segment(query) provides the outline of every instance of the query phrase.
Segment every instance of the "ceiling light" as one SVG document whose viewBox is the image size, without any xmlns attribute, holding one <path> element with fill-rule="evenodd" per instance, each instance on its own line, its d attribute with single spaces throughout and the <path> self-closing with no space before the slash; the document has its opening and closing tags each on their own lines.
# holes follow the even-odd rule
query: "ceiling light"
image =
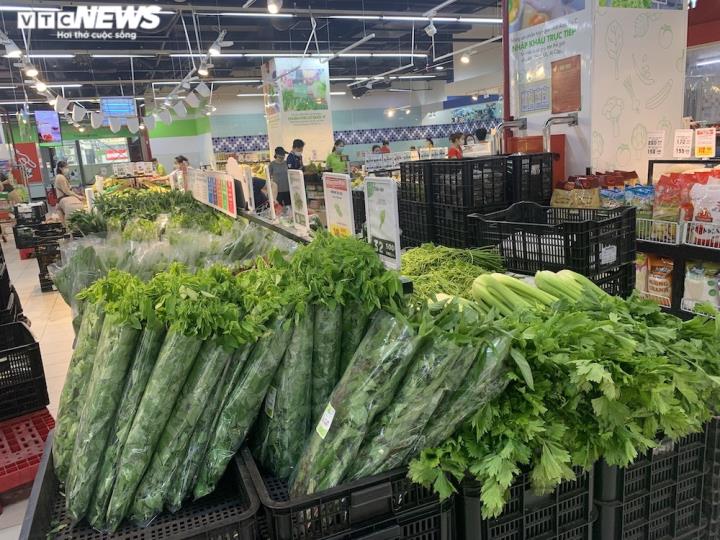
<svg viewBox="0 0 720 540">
<path fill-rule="evenodd" d="M 245 12 L 223 12 L 219 14 L 220 16 L 243 17 L 274 17 L 291 18 L 295 16 L 293 14 L 285 13 L 267 13 Z M 351 18 L 357 18 L 356 16 Z"/>
<path fill-rule="evenodd" d="M 331 90 L 330 95 L 338 96 L 342 95 L 346 95 L 346 92 L 344 91 L 332 91 Z"/>
<path fill-rule="evenodd" d="M 395 110 L 393 109 L 388 109 L 386 112 L 387 117 L 391 118 L 395 116 Z"/>
<path fill-rule="evenodd" d="M 195 88 L 195 92 L 196 92 L 202 97 L 209 97 L 211 93 L 211 89 L 203 82 L 201 81 Z"/>
<path fill-rule="evenodd" d="M 463 54 L 460 59 L 461 63 L 465 64 L 469 64 L 470 62 L 470 58 L 467 54 Z"/>
<path fill-rule="evenodd" d="M 437 30 L 432 21 L 431 19 L 429 26 L 428 24 L 428 26 L 424 28 L 424 30 L 427 35 L 432 38 L 433 36 L 437 34 Z"/>
<path fill-rule="evenodd" d="M 208 65 L 207 65 L 206 61 L 203 60 L 200 64 L 199 68 L 198 69 L 198 74 L 203 77 L 205 77 L 209 75 Z"/>
<path fill-rule="evenodd" d="M 468 23 L 491 24 L 501 24 L 503 19 L 499 18 L 482 18 L 464 17 L 460 17 L 456 20 L 460 23 Z"/>
<path fill-rule="evenodd" d="M 78 88 L 84 86 L 81 84 L 48 84 L 47 87 L 50 88 Z"/>
<path fill-rule="evenodd" d="M 235 43 L 232 41 L 223 41 L 227 31 L 223 29 L 218 36 L 209 49 L 209 54 L 212 56 L 217 56 L 221 54 L 221 49 L 224 47 L 230 47 Z"/>
<path fill-rule="evenodd" d="M 281 8 L 283 3 L 282 0 L 268 0 L 267 3 L 267 9 L 270 14 L 278 14 Z"/>
<path fill-rule="evenodd" d="M 36 67 L 31 64 L 26 64 L 24 71 L 26 75 L 33 78 L 38 76 L 39 72 Z"/>
<path fill-rule="evenodd" d="M 36 90 L 39 92 L 44 92 L 46 91 L 48 87 L 47 84 L 42 81 L 40 81 L 38 80 L 35 85 Z"/>
<path fill-rule="evenodd" d="M 94 58 L 154 58 L 154 55 L 147 55 L 125 54 L 92 54 L 91 56 Z"/>
<path fill-rule="evenodd" d="M 185 103 L 189 106 L 193 108 L 197 108 L 199 106 L 200 102 L 198 96 L 199 95 L 194 92 L 190 92 L 185 98 Z"/>
<path fill-rule="evenodd" d="M 413 79 L 422 79 L 435 78 L 435 76 L 433 75 L 401 75 L 397 77 L 399 78 L 397 79 L 404 79 L 408 80 Z"/>
<path fill-rule="evenodd" d="M 22 55 L 22 51 L 12 42 L 4 44 L 6 52 L 5 57 L 8 58 L 20 58 Z"/>
<path fill-rule="evenodd" d="M 48 103 L 49 105 L 54 107 L 57 102 L 57 98 L 55 97 L 54 97 L 48 101 Z"/>
<path fill-rule="evenodd" d="M 380 20 L 382 17 L 378 15 L 332 15 L 327 17 L 331 19 L 338 19 L 359 20 Z"/>
<path fill-rule="evenodd" d="M 205 114 L 207 116 L 211 116 L 212 114 L 212 112 L 210 111 L 206 111 Z"/>
<path fill-rule="evenodd" d="M 720 58 L 718 59 L 714 59 L 697 62 L 695 65 L 699 67 L 712 65 L 719 64 L 720 62 Z"/>
<path fill-rule="evenodd" d="M 141 123 L 139 126 L 139 130 L 144 131 L 146 129 L 145 125 Z"/>
<path fill-rule="evenodd" d="M 478 99 L 478 95 L 473 95 L 472 98 L 473 101 L 477 101 Z"/>
<path fill-rule="evenodd" d="M 246 94 L 237 94 L 237 97 L 262 97 L 265 95 L 261 93 L 248 93 Z"/>
<path fill-rule="evenodd" d="M 374 57 L 390 58 L 397 57 L 407 57 L 426 58 L 428 54 L 422 53 L 372 53 L 373 58 Z"/>
<path fill-rule="evenodd" d="M 81 125 L 78 129 L 79 132 L 84 132 L 85 130 L 86 129 L 82 126 Z"/>
<path fill-rule="evenodd" d="M 427 17 L 419 16 L 382 16 L 383 20 L 400 21 L 426 21 L 430 19 Z"/>
<path fill-rule="evenodd" d="M 440 71 L 444 70 L 444 66 L 439 65 L 441 66 L 436 66 L 435 70 Z"/>
<path fill-rule="evenodd" d="M 32 58 L 44 58 L 48 59 L 55 58 L 73 58 L 76 56 L 73 54 L 61 54 L 49 53 L 47 54 L 28 54 L 27 57 Z"/>
<path fill-rule="evenodd" d="M 409 109 L 405 109 L 405 114 L 408 115 L 411 113 L 410 109 L 408 108 Z"/>
</svg>

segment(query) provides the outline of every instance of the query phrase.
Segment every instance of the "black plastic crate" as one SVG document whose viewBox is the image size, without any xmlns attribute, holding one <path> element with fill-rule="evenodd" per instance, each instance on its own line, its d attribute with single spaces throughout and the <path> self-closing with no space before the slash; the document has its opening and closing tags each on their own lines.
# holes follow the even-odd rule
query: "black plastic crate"
<svg viewBox="0 0 720 540">
<path fill-rule="evenodd" d="M 14 225 L 13 228 L 13 233 L 16 249 L 24 249 L 33 247 L 33 230 L 32 226 L 26 225 Z"/>
<path fill-rule="evenodd" d="M 353 212 L 355 229 L 354 234 L 361 234 L 366 221 L 365 198 L 365 194 L 364 190 L 353 190 L 352 192 Z"/>
<path fill-rule="evenodd" d="M 635 207 L 623 207 L 612 209 L 594 209 L 554 208 L 530 202 L 519 202 L 503 210 L 491 213 L 472 215 L 472 246 L 497 246 L 509 271 L 525 274 L 533 274 L 539 270 L 552 270 L 569 269 L 589 277 L 614 269 L 621 265 L 634 262 L 636 249 L 635 238 Z"/>
<path fill-rule="evenodd" d="M 554 492 L 544 495 L 536 495 L 531 488 L 530 474 L 526 472 L 521 474 L 511 486 L 509 499 L 502 514 L 496 518 L 484 520 L 481 516 L 482 506 L 480 496 L 482 486 L 478 481 L 466 480 L 462 482 L 457 504 L 459 537 L 468 540 L 513 540 L 517 539 L 530 540 L 560 539 L 567 540 L 589 540 L 592 530 L 593 522 L 597 516 L 593 503 L 593 486 L 594 478 L 592 472 L 576 468 L 576 480 L 562 482 Z"/>
<path fill-rule="evenodd" d="M 596 466 L 596 482 L 595 500 L 600 510 L 600 517 L 595 527 L 594 540 L 651 540 L 663 538 L 682 538 L 696 534 L 703 527 L 702 498 L 705 461 L 706 431 L 686 437 L 676 442 L 666 440 L 625 468 L 610 466 L 602 460 Z"/>
<path fill-rule="evenodd" d="M 607 271 L 589 277 L 608 294 L 625 298 L 629 297 L 633 292 L 635 288 L 636 270 L 634 263 L 627 263 L 615 269 Z"/>
<path fill-rule="evenodd" d="M 11 286 L 8 268 L 5 262 L 0 262 L 0 306 L 6 306 L 10 298 Z"/>
<path fill-rule="evenodd" d="M 43 202 L 42 204 L 22 205 L 17 205 L 13 207 L 16 223 L 20 225 L 27 225 L 41 223 L 44 219 L 47 212 L 47 205 Z"/>
<path fill-rule="evenodd" d="M 705 458 L 706 460 L 706 472 L 703 485 L 703 514 L 708 520 L 708 538 L 720 538 L 720 417 L 716 416 L 708 424 L 708 432 Z"/>
<path fill-rule="evenodd" d="M 355 540 L 359 539 L 370 540 L 454 540 L 456 536 L 456 528 L 454 512 L 454 501 L 450 499 L 440 504 L 436 504 L 429 508 L 418 512 L 409 512 L 364 528 L 344 534 L 333 536 L 331 540 Z"/>
<path fill-rule="evenodd" d="M 506 180 L 506 158 L 502 156 L 455 160 L 439 160 L 432 162 L 432 181 L 431 188 L 433 204 L 448 205 L 478 211 L 482 209 L 504 207 L 512 203 L 510 187 Z"/>
<path fill-rule="evenodd" d="M 53 281 L 50 277 L 48 273 L 39 273 L 39 280 L 41 292 L 50 292 L 55 290 Z"/>
<path fill-rule="evenodd" d="M 420 203 L 430 203 L 432 200 L 432 186 L 433 164 L 436 160 L 420 160 L 400 163 L 400 182 L 398 186 L 398 194 L 399 200 Z"/>
<path fill-rule="evenodd" d="M 538 153 L 508 156 L 506 161 L 507 171 L 507 178 L 512 190 L 512 202 L 529 201 L 544 205 L 550 205 L 553 188 L 553 157 L 551 153 Z"/>
<path fill-rule="evenodd" d="M 0 421 L 44 408 L 49 404 L 49 400 L 39 345 L 26 325 L 20 322 L 0 326 L 0 397 Z"/>
<path fill-rule="evenodd" d="M 399 225 L 401 232 L 401 244 L 402 248 L 419 246 L 424 243 L 434 242 L 435 238 L 433 222 L 433 209 L 429 204 L 400 200 L 398 204 L 399 212 Z"/>
<path fill-rule="evenodd" d="M 334 538 L 353 533 L 353 539 L 357 532 L 389 519 L 397 519 L 410 514 L 439 507 L 439 500 L 432 490 L 413 483 L 407 477 L 407 469 L 397 469 L 389 472 L 344 484 L 328 490 L 290 500 L 286 481 L 275 478 L 260 471 L 248 449 L 243 449 L 242 455 L 264 510 L 268 529 L 273 540 L 313 540 Z"/>
<path fill-rule="evenodd" d="M 11 286 L 8 301 L 4 308 L 0 310 L 0 325 L 9 324 L 15 322 L 20 314 L 22 313 L 22 308 L 20 302 L 19 296 L 15 288 Z"/>
<path fill-rule="evenodd" d="M 128 524 L 124 525 L 114 534 L 102 533 L 93 529 L 83 521 L 76 527 L 70 527 L 70 519 L 65 510 L 65 500 L 55 475 L 51 450 L 53 435 L 52 431 L 48 436 L 44 452 L 33 487 L 20 534 L 21 540 L 45 540 L 52 537 L 56 540 L 80 539 L 87 540 L 160 540 L 166 539 L 239 540 L 254 540 L 260 538 L 257 523 L 258 500 L 247 472 L 239 458 L 234 459 L 214 492 L 206 497 L 185 505 L 175 515 L 166 512 L 156 517 L 145 529 Z"/>
</svg>

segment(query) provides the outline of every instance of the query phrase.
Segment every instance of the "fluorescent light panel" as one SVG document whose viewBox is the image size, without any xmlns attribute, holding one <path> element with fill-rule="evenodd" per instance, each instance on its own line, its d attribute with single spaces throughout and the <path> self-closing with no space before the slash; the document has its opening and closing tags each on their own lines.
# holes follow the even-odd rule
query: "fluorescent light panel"
<svg viewBox="0 0 720 540">
<path fill-rule="evenodd" d="M 695 65 L 699 67 L 707 66 L 711 65 L 720 64 L 720 58 L 716 59 L 714 59 L 701 61 L 696 63 Z"/>
<path fill-rule="evenodd" d="M 455 23 L 468 24 L 502 24 L 502 18 L 461 17 L 455 17 L 437 16 L 432 18 L 424 16 L 401 16 L 385 15 L 381 16 L 377 15 L 333 15 L 325 17 L 319 15 L 320 18 L 340 19 L 353 20 L 380 20 L 404 22 L 427 21 Z"/>
<path fill-rule="evenodd" d="M 337 96 L 346 95 L 346 92 L 344 91 L 331 91 L 330 94 L 331 95 Z"/>
<path fill-rule="evenodd" d="M 60 8 L 53 8 L 49 7 L 43 8 L 38 8 L 26 6 L 0 6 L 0 11 L 9 11 L 13 12 L 24 11 L 60 11 Z"/>
<path fill-rule="evenodd" d="M 247 94 L 237 94 L 237 97 L 262 97 L 265 95 L 261 93 L 249 93 Z"/>
<path fill-rule="evenodd" d="M 126 54 L 92 54 L 91 56 L 94 58 L 154 58 L 156 55 Z"/>
<path fill-rule="evenodd" d="M 241 17 L 248 17 L 271 18 L 290 18 L 294 17 L 294 14 L 286 13 L 281 13 L 273 14 L 269 13 L 253 12 L 223 12 L 219 14 L 220 16 Z M 211 15 L 217 15 L 216 13 Z"/>
</svg>

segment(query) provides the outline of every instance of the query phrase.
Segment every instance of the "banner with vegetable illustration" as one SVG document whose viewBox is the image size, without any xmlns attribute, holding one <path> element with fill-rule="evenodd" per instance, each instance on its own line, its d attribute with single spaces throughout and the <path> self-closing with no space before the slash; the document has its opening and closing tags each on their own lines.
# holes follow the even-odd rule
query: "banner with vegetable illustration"
<svg viewBox="0 0 720 540">
<path fill-rule="evenodd" d="M 350 175 L 345 174 L 331 173 L 323 173 L 323 181 L 324 199 L 326 211 L 327 226 L 330 233 L 335 236 L 352 236 L 354 233 L 354 218 Z"/>
<path fill-rule="evenodd" d="M 658 149 L 648 147 L 649 134 L 653 134 L 656 141 L 661 135 L 664 141 L 672 140 L 675 130 L 682 127 L 684 96 L 685 58 L 687 26 L 687 11 L 648 9 L 636 9 L 596 6 L 593 43 L 591 137 L 591 167 L 597 170 L 635 170 L 643 180 L 645 178 L 649 154 L 657 158 Z M 670 150 L 662 148 L 663 157 L 670 157 Z"/>
<path fill-rule="evenodd" d="M 323 159 L 331 151 L 333 144 L 332 116 L 330 110 L 330 88 L 328 63 L 310 58 L 289 58 L 277 57 L 262 65 L 263 90 L 270 148 L 281 146 L 290 151 L 293 139 L 302 139 L 305 143 L 303 155 L 304 163 Z"/>
</svg>

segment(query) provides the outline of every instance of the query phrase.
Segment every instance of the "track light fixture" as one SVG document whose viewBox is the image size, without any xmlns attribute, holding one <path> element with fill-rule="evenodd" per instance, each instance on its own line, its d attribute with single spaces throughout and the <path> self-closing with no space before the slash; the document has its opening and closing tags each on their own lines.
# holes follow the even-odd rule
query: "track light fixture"
<svg viewBox="0 0 720 540">
<path fill-rule="evenodd" d="M 218 36 L 209 49 L 209 54 L 212 56 L 219 56 L 223 47 L 228 47 L 233 45 L 235 43 L 232 41 L 223 41 L 227 31 L 223 29 Z"/>
<path fill-rule="evenodd" d="M 271 14 L 275 14 L 279 13 L 280 9 L 281 9 L 283 4 L 282 0 L 268 0 L 267 3 L 267 8 L 269 13 Z"/>
</svg>

